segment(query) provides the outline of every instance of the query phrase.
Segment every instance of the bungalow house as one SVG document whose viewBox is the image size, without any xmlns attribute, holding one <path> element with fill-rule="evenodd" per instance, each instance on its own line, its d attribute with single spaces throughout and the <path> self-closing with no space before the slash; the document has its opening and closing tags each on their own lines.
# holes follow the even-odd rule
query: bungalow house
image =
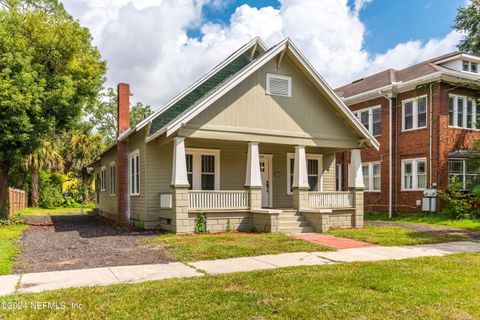
<svg viewBox="0 0 480 320">
<path fill-rule="evenodd" d="M 211 71 L 135 127 L 129 126 L 129 85 L 118 84 L 118 142 L 99 155 L 92 165 L 95 171 L 97 188 L 97 210 L 100 215 L 124 223 L 149 228 L 160 228 L 178 233 L 192 233 L 199 213 L 205 213 L 207 229 L 213 232 L 224 231 L 228 228 L 245 231 L 290 232 L 304 232 L 323 231 L 331 227 L 363 227 L 363 182 L 360 149 L 372 147 L 378 149 L 380 145 L 338 97 L 290 40 L 286 39 L 269 49 L 259 38 L 255 38 L 235 52 Z M 346 191 L 335 191 L 335 153 L 351 151 L 350 189 Z"/>
</svg>

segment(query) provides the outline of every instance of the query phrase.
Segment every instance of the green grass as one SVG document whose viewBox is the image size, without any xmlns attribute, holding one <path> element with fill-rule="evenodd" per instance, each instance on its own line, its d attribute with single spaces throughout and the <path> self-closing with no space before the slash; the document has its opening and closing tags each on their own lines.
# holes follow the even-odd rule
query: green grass
<svg viewBox="0 0 480 320">
<path fill-rule="evenodd" d="M 79 214 L 83 213 L 85 214 L 92 210 L 89 208 L 64 208 L 62 207 L 50 209 L 40 208 L 29 207 L 16 213 L 17 216 L 37 216 L 60 215 Z"/>
<path fill-rule="evenodd" d="M 447 234 L 443 234 L 424 232 L 413 231 L 402 227 L 390 226 L 386 227 L 370 226 L 366 226 L 362 229 L 338 229 L 329 231 L 330 234 L 340 237 L 349 238 L 370 243 L 388 246 L 398 246 L 433 243 L 468 240 L 466 236 L 451 233 Z"/>
<path fill-rule="evenodd" d="M 68 289 L 43 293 L 2 297 L 3 302 L 63 302 L 69 307 L 64 310 L 37 310 L 30 308 L 23 310 L 0 310 L 0 318 L 11 319 L 230 319 L 466 319 L 477 319 L 480 315 L 480 297 L 479 293 L 480 263 L 480 254 L 462 254 L 443 257 L 432 257 L 392 261 L 384 261 L 287 268 L 272 270 L 150 282 L 138 284 L 126 284 L 102 287 Z M 83 304 L 82 310 L 72 310 L 71 303 Z"/>
<path fill-rule="evenodd" d="M 27 225 L 19 224 L 14 225 L 0 226 L 0 275 L 10 274 L 12 271 L 12 264 L 16 257 L 20 252 L 20 247 L 17 242 L 22 233 L 29 227 Z"/>
<path fill-rule="evenodd" d="M 480 230 L 480 219 L 452 219 L 439 215 L 430 214 L 406 215 L 396 215 L 389 219 L 387 214 L 382 213 L 380 214 L 374 214 L 370 213 L 365 215 L 365 220 L 373 220 L 394 221 L 412 223 L 416 223 L 436 225 L 467 229 L 476 230 Z"/>
<path fill-rule="evenodd" d="M 260 233 L 224 233 L 220 234 L 190 235 L 163 235 L 147 241 L 170 251 L 177 260 L 184 261 L 189 261 L 208 260 L 260 255 L 269 254 L 275 254 L 289 252 L 300 252 L 325 251 L 331 249 L 320 245 L 308 242 L 303 240 L 291 238 L 284 234 Z"/>
</svg>

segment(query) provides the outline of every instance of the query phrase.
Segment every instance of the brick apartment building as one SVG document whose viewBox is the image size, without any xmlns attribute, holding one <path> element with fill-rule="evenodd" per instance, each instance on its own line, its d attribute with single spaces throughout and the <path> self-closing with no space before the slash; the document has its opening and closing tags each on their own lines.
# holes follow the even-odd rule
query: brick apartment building
<svg viewBox="0 0 480 320">
<path fill-rule="evenodd" d="M 335 90 L 367 129 L 374 134 L 380 143 L 380 150 L 368 149 L 362 150 L 362 156 L 365 190 L 365 211 L 373 212 L 416 212 L 421 210 L 419 203 L 426 188 L 444 190 L 453 176 L 464 182 L 464 188 L 468 189 L 471 182 L 480 177 L 476 171 L 470 168 L 467 150 L 480 136 L 480 107 L 476 107 L 480 89 L 479 57 L 457 52 L 453 52 L 400 70 L 389 69 L 353 82 Z M 337 190 L 348 190 L 348 173 L 349 153 L 337 154 Z"/>
</svg>

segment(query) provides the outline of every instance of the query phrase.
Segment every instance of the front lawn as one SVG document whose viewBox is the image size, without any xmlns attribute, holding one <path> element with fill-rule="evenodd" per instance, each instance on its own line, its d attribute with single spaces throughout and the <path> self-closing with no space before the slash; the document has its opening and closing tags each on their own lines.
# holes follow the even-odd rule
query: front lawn
<svg viewBox="0 0 480 320">
<path fill-rule="evenodd" d="M 17 212 L 16 215 L 19 216 L 38 216 L 61 215 L 68 215 L 85 214 L 92 210 L 90 209 L 92 208 L 65 208 L 61 207 L 50 209 L 31 207 Z"/>
<path fill-rule="evenodd" d="M 458 228 L 476 230 L 480 230 L 480 219 L 452 219 L 436 214 L 431 214 L 399 215 L 395 215 L 390 219 L 386 213 L 376 214 L 369 213 L 371 214 L 365 214 L 365 220 L 397 221 L 400 222 L 415 223 L 437 225 Z"/>
<path fill-rule="evenodd" d="M 12 225 L 0 226 L 0 275 L 10 274 L 12 270 L 12 265 L 15 259 L 20 252 L 20 248 L 18 244 L 18 240 L 23 232 L 29 227 L 26 225 L 21 224 Z"/>
<path fill-rule="evenodd" d="M 2 297 L 2 302 L 65 302 L 66 310 L 37 310 L 30 308 L 23 310 L 0 310 L 0 318 L 11 319 L 108 319 L 302 319 L 474 319 L 480 316 L 479 280 L 480 276 L 480 254 L 462 254 L 457 255 L 399 260 L 287 268 L 272 270 L 203 277 L 101 287 L 68 289 L 43 293 Z M 74 310 L 70 307 L 72 303 L 83 305 L 81 309 Z"/>
<path fill-rule="evenodd" d="M 468 237 L 453 233 L 447 233 L 423 232 L 411 230 L 402 227 L 392 226 L 366 226 L 362 229 L 340 229 L 330 230 L 329 233 L 336 236 L 358 240 L 380 245 L 391 246 L 398 246 L 422 244 L 456 241 L 468 240 Z"/>
<path fill-rule="evenodd" d="M 147 241 L 171 252 L 176 259 L 182 261 L 191 261 L 221 259 L 239 257 L 292 252 L 310 252 L 331 250 L 329 248 L 302 240 L 289 237 L 285 234 L 259 233 L 235 233 L 210 234 L 200 235 L 163 235 Z"/>
</svg>

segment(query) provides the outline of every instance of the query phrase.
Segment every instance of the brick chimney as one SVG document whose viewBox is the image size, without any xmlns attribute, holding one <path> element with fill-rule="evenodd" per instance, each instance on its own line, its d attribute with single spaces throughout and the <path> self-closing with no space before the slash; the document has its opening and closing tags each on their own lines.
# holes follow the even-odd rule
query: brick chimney
<svg viewBox="0 0 480 320">
<path fill-rule="evenodd" d="M 118 220 L 121 225 L 130 225 L 129 216 L 130 216 L 129 207 L 128 173 L 128 139 L 124 139 L 123 141 L 117 141 L 116 175 L 116 190 L 117 200 Z M 130 110 L 130 94 L 129 85 L 121 82 L 117 87 L 117 106 L 118 126 L 117 137 L 130 127 L 130 118 L 129 114 Z"/>
</svg>

